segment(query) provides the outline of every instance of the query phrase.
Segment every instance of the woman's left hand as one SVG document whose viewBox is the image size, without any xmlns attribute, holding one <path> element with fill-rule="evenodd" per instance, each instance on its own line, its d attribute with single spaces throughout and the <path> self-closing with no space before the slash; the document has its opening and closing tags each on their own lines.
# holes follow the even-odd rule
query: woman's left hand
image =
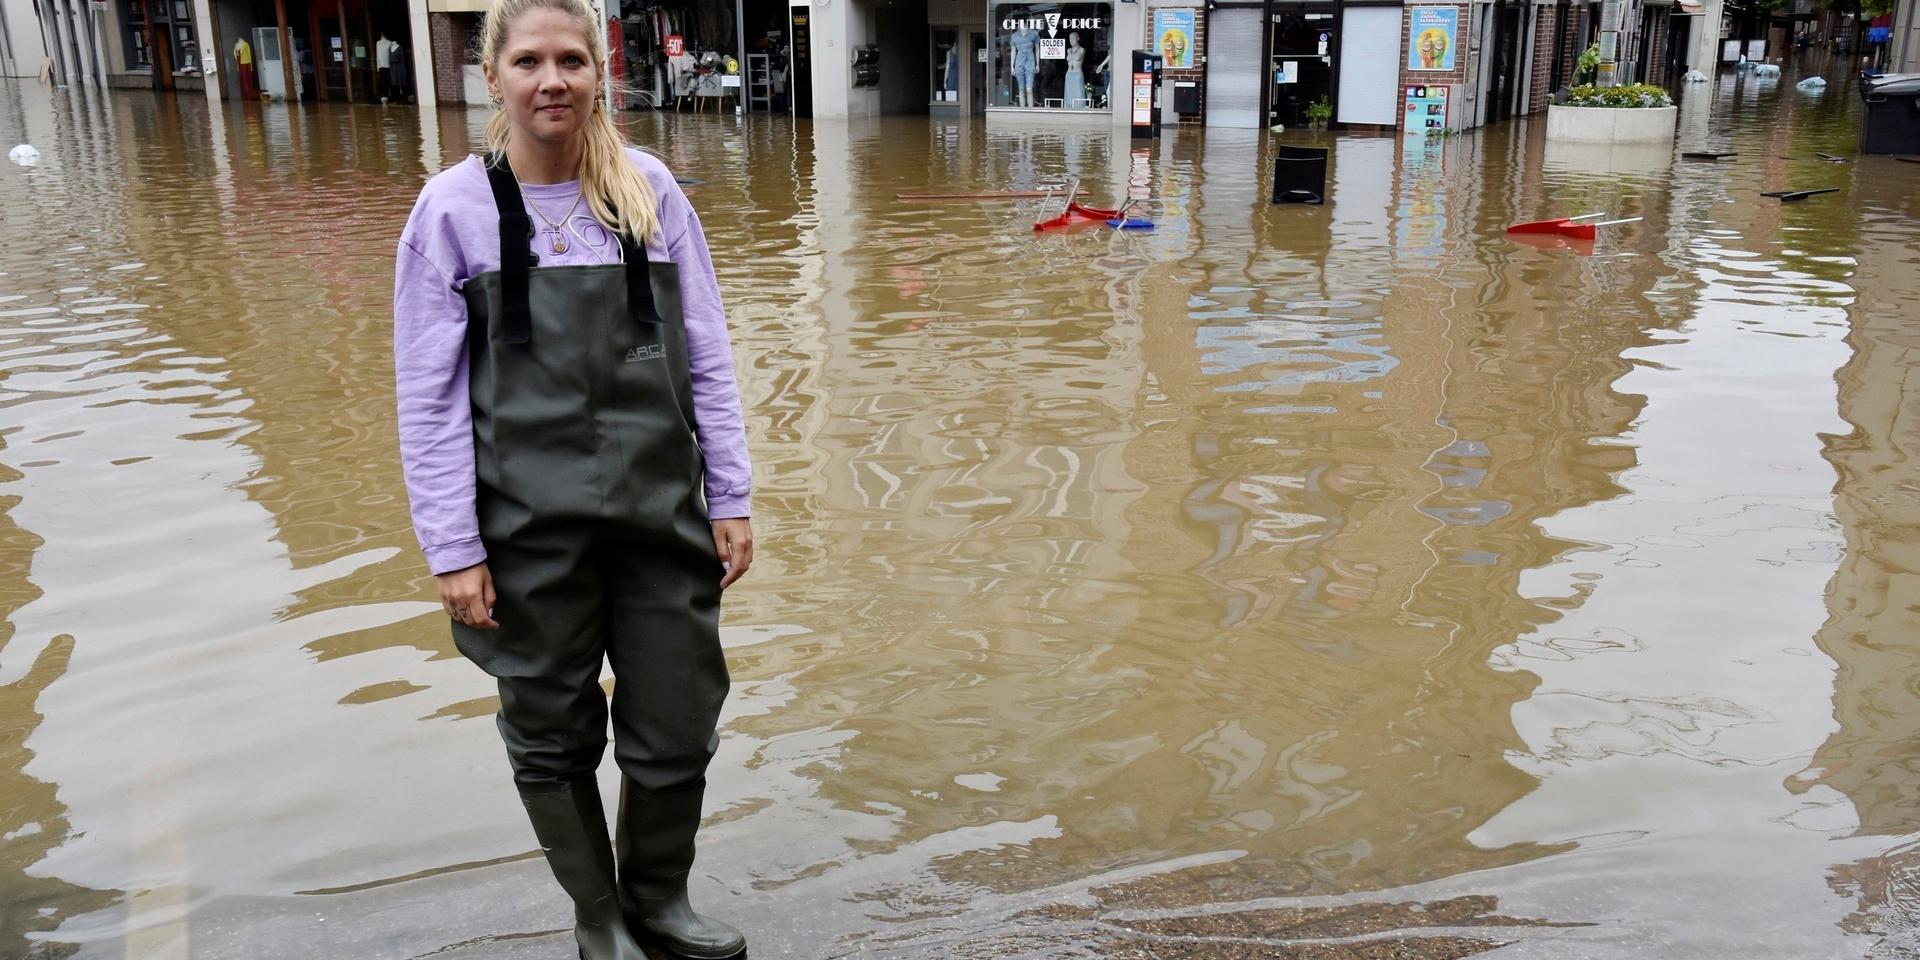
<svg viewBox="0 0 1920 960">
<path fill-rule="evenodd" d="M 723 590 L 741 578 L 747 571 L 753 559 L 753 539 L 750 522 L 747 518 L 711 520 L 711 525 L 716 549 L 723 566 L 724 575 L 720 585 Z"/>
</svg>

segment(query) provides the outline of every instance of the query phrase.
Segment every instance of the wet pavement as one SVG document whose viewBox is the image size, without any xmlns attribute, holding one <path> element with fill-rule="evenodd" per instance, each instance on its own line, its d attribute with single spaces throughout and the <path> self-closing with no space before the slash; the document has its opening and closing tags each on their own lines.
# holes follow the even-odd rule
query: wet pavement
<svg viewBox="0 0 1920 960">
<path fill-rule="evenodd" d="M 759 957 L 1811 958 L 1920 956 L 1920 472 L 1920 167 L 1853 155 L 1860 103 L 1842 83 L 1809 97 L 1789 75 L 1688 98 L 1674 149 L 1573 149 L 1545 143 L 1542 117 L 1434 141 L 1188 130 L 1144 148 L 1104 131 L 1014 130 L 907 118 L 841 125 L 644 115 L 629 132 L 689 178 L 730 303 L 756 468 L 757 565 L 725 608 L 732 690 L 712 782 L 695 897 L 745 927 Z M 478 142 L 479 112 L 232 106 L 0 83 L 0 141 L 37 145 L 41 163 L 0 172 L 0 957 L 553 959 L 570 956 L 564 908 L 512 797 L 486 678 L 455 653 L 409 528 L 394 439 L 389 307 L 393 242 L 422 180 Z M 1026 189 L 1073 177 L 1090 203 L 1147 195 L 1155 232 L 1033 235 L 1037 201 L 910 205 L 896 193 Z M 1280 141 L 1331 146 L 1329 204 L 1269 206 L 1263 173 Z M 1501 235 L 1510 221 L 1597 211 L 1645 220 L 1606 229 L 1591 249 L 1535 249 Z M 1782 205 L 1759 191 L 1828 186 L 1840 192 Z M 1678 149 L 1738 150 L 1719 164 L 1675 162 Z"/>
</svg>

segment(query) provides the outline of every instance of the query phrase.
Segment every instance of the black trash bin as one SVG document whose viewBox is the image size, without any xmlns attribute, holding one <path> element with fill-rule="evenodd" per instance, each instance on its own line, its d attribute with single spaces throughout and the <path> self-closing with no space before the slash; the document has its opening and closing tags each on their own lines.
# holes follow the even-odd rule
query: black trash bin
<svg viewBox="0 0 1920 960">
<path fill-rule="evenodd" d="M 1302 203 L 1319 204 L 1324 202 L 1328 149 L 1281 145 L 1276 158 L 1273 176 L 1272 203 Z"/>
<path fill-rule="evenodd" d="M 1861 152 L 1867 154 L 1920 154 L 1920 75 L 1911 73 L 1864 77 L 1859 81 L 1865 105 L 1865 117 L 1862 124 Z"/>
</svg>

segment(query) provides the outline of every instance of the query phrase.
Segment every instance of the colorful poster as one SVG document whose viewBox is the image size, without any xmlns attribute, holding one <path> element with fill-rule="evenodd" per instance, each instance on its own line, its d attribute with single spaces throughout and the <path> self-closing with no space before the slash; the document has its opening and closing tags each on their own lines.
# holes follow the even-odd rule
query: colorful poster
<svg viewBox="0 0 1920 960">
<path fill-rule="evenodd" d="M 1192 69 L 1194 65 L 1195 12 L 1191 9 L 1160 9 L 1155 12 L 1155 36 L 1157 40 L 1155 48 L 1164 58 L 1163 69 Z"/>
<path fill-rule="evenodd" d="M 1456 46 L 1459 12 L 1457 7 L 1413 7 L 1409 9 L 1410 22 L 1408 35 L 1410 39 L 1407 66 L 1410 71 L 1450 71 L 1456 68 Z"/>
<path fill-rule="evenodd" d="M 1445 130 L 1447 125 L 1447 105 L 1449 89 L 1444 86 L 1410 86 L 1405 89 L 1405 104 L 1402 131 L 1405 136 L 1424 135 Z"/>
</svg>

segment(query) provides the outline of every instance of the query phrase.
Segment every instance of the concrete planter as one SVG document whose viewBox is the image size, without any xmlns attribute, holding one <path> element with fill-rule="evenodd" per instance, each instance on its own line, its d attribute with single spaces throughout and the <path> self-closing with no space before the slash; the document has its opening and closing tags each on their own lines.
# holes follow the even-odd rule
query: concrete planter
<svg viewBox="0 0 1920 960">
<path fill-rule="evenodd" d="M 1550 105 L 1548 111 L 1547 138 L 1551 141 L 1582 143 L 1668 143 L 1674 139 L 1677 119 L 1677 107 L 1633 108 L 1581 107 Z"/>
</svg>

